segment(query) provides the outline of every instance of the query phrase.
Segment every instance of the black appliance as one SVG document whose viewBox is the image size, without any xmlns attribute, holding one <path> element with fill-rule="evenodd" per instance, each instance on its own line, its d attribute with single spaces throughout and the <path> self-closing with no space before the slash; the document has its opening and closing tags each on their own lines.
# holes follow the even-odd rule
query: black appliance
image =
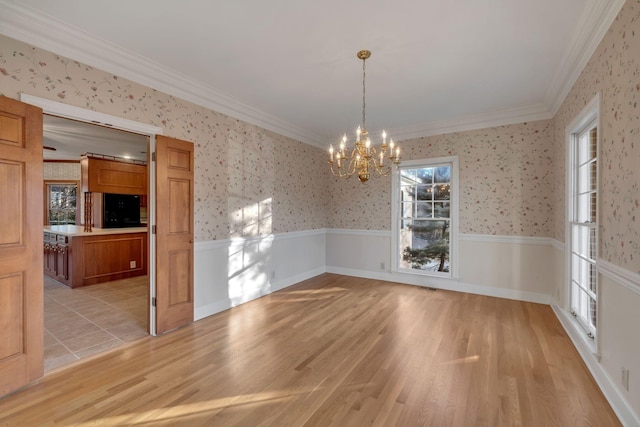
<svg viewBox="0 0 640 427">
<path fill-rule="evenodd" d="M 116 228 L 137 227 L 141 227 L 140 216 L 140 195 L 128 195 L 103 193 L 103 228 Z"/>
</svg>

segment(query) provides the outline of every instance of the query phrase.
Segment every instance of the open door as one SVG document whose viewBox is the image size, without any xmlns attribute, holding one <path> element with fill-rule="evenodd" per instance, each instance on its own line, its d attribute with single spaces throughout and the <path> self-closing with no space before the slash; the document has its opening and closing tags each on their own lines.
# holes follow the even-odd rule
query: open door
<svg viewBox="0 0 640 427">
<path fill-rule="evenodd" d="M 156 139 L 156 315 L 156 333 L 161 334 L 192 322 L 194 317 L 193 288 L 194 190 L 194 144 L 184 141 L 158 135 Z"/>
<path fill-rule="evenodd" d="M 42 131 L 42 109 L 0 96 L 0 205 L 2 209 L 0 216 L 0 397 L 43 376 L 44 367 L 43 360 L 43 210 L 42 187 L 43 180 Z"/>
</svg>

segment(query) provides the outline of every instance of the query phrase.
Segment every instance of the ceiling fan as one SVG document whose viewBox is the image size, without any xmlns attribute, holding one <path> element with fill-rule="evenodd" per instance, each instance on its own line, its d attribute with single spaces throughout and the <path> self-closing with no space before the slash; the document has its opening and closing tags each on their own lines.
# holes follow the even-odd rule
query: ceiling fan
<svg viewBox="0 0 640 427">
<path fill-rule="evenodd" d="M 43 150 L 47 150 L 56 151 L 58 150 L 54 147 L 48 146 L 43 146 Z"/>
</svg>

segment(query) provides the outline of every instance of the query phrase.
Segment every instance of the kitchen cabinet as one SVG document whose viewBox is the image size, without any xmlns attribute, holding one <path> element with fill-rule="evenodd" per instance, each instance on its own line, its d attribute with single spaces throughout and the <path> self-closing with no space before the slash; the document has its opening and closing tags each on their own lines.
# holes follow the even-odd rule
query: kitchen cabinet
<svg viewBox="0 0 640 427">
<path fill-rule="evenodd" d="M 62 283 L 69 285 L 69 267 L 70 263 L 69 261 L 70 255 L 69 240 L 68 236 L 58 235 L 54 233 L 44 232 L 44 273 Z"/>
<path fill-rule="evenodd" d="M 122 194 L 137 195 L 147 195 L 147 165 L 119 161 L 92 157 L 86 157 L 81 160 L 81 182 L 82 192 Z"/>
<path fill-rule="evenodd" d="M 44 273 L 58 281 L 73 288 L 139 276 L 146 275 L 148 271 L 147 267 L 148 257 L 147 230 L 143 227 L 119 229 L 96 229 L 92 232 L 84 232 L 83 227 L 69 225 L 65 226 L 47 226 L 44 232 Z"/>
</svg>

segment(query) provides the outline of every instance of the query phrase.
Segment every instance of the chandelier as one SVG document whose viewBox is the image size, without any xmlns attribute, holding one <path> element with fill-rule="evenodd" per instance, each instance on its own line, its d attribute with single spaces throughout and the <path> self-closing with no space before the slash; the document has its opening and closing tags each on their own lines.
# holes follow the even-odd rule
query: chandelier
<svg viewBox="0 0 640 427">
<path fill-rule="evenodd" d="M 362 124 L 356 129 L 356 139 L 353 150 L 347 149 L 347 137 L 345 133 L 336 151 L 331 144 L 329 150 L 329 162 L 333 175 L 342 178 L 348 178 L 357 173 L 358 179 L 363 183 L 369 180 L 372 173 L 376 176 L 386 176 L 391 172 L 393 164 L 398 165 L 400 157 L 400 148 L 394 144 L 393 139 L 387 145 L 387 135 L 385 131 L 382 132 L 382 143 L 377 149 L 371 145 L 371 140 L 366 129 L 365 99 L 366 89 L 365 83 L 366 71 L 365 66 L 366 60 L 371 56 L 371 52 L 367 50 L 362 50 L 357 53 L 357 57 L 363 61 L 363 68 Z"/>
</svg>

